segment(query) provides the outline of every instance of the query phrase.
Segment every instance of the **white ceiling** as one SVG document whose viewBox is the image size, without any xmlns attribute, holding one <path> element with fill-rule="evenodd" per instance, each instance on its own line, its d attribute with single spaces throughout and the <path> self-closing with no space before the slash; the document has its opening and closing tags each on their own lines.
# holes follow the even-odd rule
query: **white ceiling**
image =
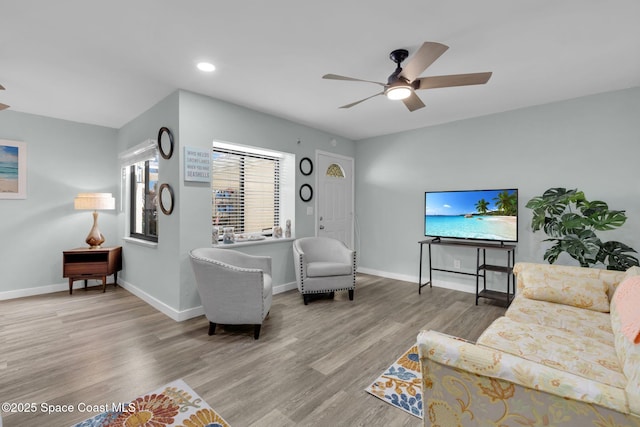
<svg viewBox="0 0 640 427">
<path fill-rule="evenodd" d="M 435 1 L 327 0 L 311 2 L 299 0 L 241 0 L 231 1 L 197 0 L 0 0 L 0 82 L 7 90 L 0 92 L 0 102 L 11 105 L 11 110 L 119 128 L 177 89 L 201 93 L 310 126 L 354 140 L 607 91 L 640 86 L 640 0 L 463 0 Z M 411 113 L 399 102 L 379 96 L 349 109 L 336 108 L 378 92 L 380 87 L 369 83 L 322 80 L 321 76 L 329 72 L 383 83 L 396 66 L 388 57 L 391 50 L 404 47 L 412 53 L 425 41 L 436 41 L 451 47 L 421 76 L 493 71 L 492 79 L 485 85 L 418 91 L 427 108 Z M 218 69 L 210 75 L 198 71 L 194 65 L 203 59 L 214 63 Z"/>
</svg>

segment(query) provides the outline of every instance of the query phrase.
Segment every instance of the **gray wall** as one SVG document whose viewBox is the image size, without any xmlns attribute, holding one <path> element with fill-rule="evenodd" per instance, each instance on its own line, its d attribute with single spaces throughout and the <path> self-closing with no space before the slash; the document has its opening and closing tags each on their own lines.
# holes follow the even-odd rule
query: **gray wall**
<svg viewBox="0 0 640 427">
<path fill-rule="evenodd" d="M 316 149 L 353 157 L 355 153 L 355 147 L 353 142 L 301 125 L 219 100 L 189 92 L 180 91 L 180 132 L 178 140 L 179 153 L 182 157 L 184 146 L 210 148 L 214 140 L 254 146 L 296 154 L 296 163 L 304 156 L 314 159 Z M 181 198 L 180 211 L 182 216 L 181 223 L 180 250 L 182 291 L 181 298 L 181 310 L 199 304 L 192 273 L 188 262 L 188 253 L 192 248 L 210 245 L 211 217 L 211 193 L 209 184 L 185 183 L 181 180 Z M 291 242 L 273 242 L 275 243 L 244 247 L 238 250 L 251 254 L 270 255 L 272 259 L 274 286 L 295 282 L 292 248 Z M 296 196 L 295 223 L 295 237 L 315 235 L 313 216 L 306 215 L 307 203 L 302 202 Z M 304 178 L 296 168 L 296 189 Z M 330 144 L 334 137 L 337 142 L 335 147 Z"/>
<path fill-rule="evenodd" d="M 546 246 L 543 235 L 529 232 L 530 212 L 523 207 L 527 200 L 552 186 L 579 187 L 591 199 L 602 199 L 615 209 L 626 209 L 629 219 L 622 229 L 603 237 L 620 240 L 640 250 L 640 190 L 635 167 L 640 151 L 640 87 L 354 142 L 337 137 L 335 148 L 330 142 L 334 136 L 308 127 L 197 94 L 177 91 L 119 130 L 8 111 L 0 112 L 0 138 L 28 143 L 28 198 L 24 200 L 0 200 L 0 298 L 5 298 L 64 289 L 66 281 L 62 277 L 62 250 L 82 246 L 91 225 L 90 212 L 73 210 L 73 199 L 78 192 L 89 191 L 113 192 L 120 205 L 120 169 L 117 158 L 118 153 L 149 138 L 155 138 L 160 126 L 170 126 L 177 140 L 173 159 L 161 160 L 160 180 L 171 184 L 176 192 L 176 208 L 171 216 L 159 215 L 160 242 L 155 249 L 123 242 L 125 218 L 120 210 L 100 213 L 100 227 L 109 244 L 124 245 L 124 268 L 121 278 L 178 313 L 199 305 L 187 257 L 189 249 L 210 244 L 210 199 L 208 185 L 185 183 L 182 178 L 183 146 L 209 147 L 214 139 L 292 152 L 299 158 L 315 156 L 316 149 L 355 157 L 357 234 L 360 267 L 366 271 L 415 281 L 418 271 L 418 242 L 422 237 L 422 208 L 424 190 L 519 187 L 521 218 L 517 260 L 541 261 Z M 276 243 L 244 249 L 249 253 L 264 253 L 273 256 L 276 285 L 295 281 L 289 244 Z M 435 261 L 451 269 L 454 259 L 461 259 L 463 270 L 473 269 L 475 252 L 450 249 L 438 249 Z M 295 218 L 297 236 L 314 235 L 313 217 L 305 215 L 307 204 L 297 201 Z M 467 277 L 441 273 L 435 281 L 469 290 L 472 284 Z M 296 171 L 298 183 L 309 180 Z M 561 259 L 561 263 L 575 263 L 570 259 Z"/>
<path fill-rule="evenodd" d="M 4 243 L 0 255 L 0 299 L 64 290 L 67 281 L 62 276 L 62 250 L 83 246 L 92 223 L 91 212 L 73 210 L 73 199 L 78 192 L 97 191 L 114 193 L 117 209 L 100 213 L 100 229 L 107 238 L 107 245 L 123 245 L 123 271 L 118 275 L 127 287 L 166 312 L 179 315 L 198 307 L 199 302 L 188 258 L 189 249 L 210 245 L 211 227 L 211 193 L 208 184 L 185 183 L 183 179 L 183 147 L 188 146 L 210 148 L 214 139 L 294 153 L 298 160 L 306 156 L 314 159 L 316 149 L 353 157 L 356 149 L 353 142 L 311 128 L 232 104 L 188 92 L 176 91 L 118 130 L 20 113 L 9 110 L 0 113 L 0 139 L 26 142 L 28 153 L 28 197 L 24 200 L 0 200 L 0 237 Z M 118 154 L 144 140 L 157 138 L 158 128 L 168 126 L 175 135 L 174 155 L 170 160 L 160 159 L 159 180 L 171 184 L 175 192 L 175 208 L 171 216 L 159 215 L 159 242 L 154 248 L 123 240 L 127 218 L 121 209 L 121 181 Z M 274 286 L 293 283 L 295 279 L 290 241 L 241 248 L 244 252 L 273 256 Z M 296 198 L 295 223 L 297 236 L 314 235 L 313 217 L 306 214 L 307 204 Z M 296 188 L 315 177 L 303 177 L 296 169 Z"/>
<path fill-rule="evenodd" d="M 360 267 L 367 271 L 413 281 L 418 280 L 419 240 L 423 239 L 423 200 L 425 191 L 505 188 L 519 188 L 520 222 L 516 261 L 542 261 L 547 245 L 541 232 L 533 234 L 530 230 L 531 211 L 523 207 L 529 199 L 552 187 L 580 188 L 589 199 L 606 201 L 612 209 L 626 210 L 629 218 L 621 230 L 604 233 L 601 238 L 620 240 L 640 251 L 640 183 L 637 172 L 638 159 L 640 152 L 640 87 L 628 90 L 592 96 L 358 141 L 356 145 L 356 208 L 359 230 Z M 453 270 L 455 258 L 461 260 L 461 271 L 475 270 L 475 250 L 439 247 L 434 249 L 434 264 Z M 476 286 L 472 278 L 446 273 L 435 273 L 435 283 L 451 285 L 454 281 L 457 287 L 469 291 Z M 489 259 L 504 262 L 504 253 L 497 253 Z M 574 260 L 563 257 L 558 262 L 566 264 L 576 264 Z"/>
<path fill-rule="evenodd" d="M 106 192 L 117 193 L 117 150 L 115 144 L 116 130 L 108 128 L 83 124 L 5 110 L 0 113 L 0 139 L 22 141 L 27 144 L 27 198 L 20 200 L 0 200 L 0 288 L 1 298 L 27 295 L 50 291 L 64 289 L 60 285 L 67 282 L 62 277 L 62 250 L 86 246 L 85 239 L 93 223 L 91 211 L 74 211 L 73 199 L 80 192 Z M 110 245 L 119 244 L 115 211 L 102 211 L 99 215 L 99 227 Z"/>
<path fill-rule="evenodd" d="M 176 208 L 171 216 L 162 215 L 158 210 L 158 243 L 156 247 L 145 246 L 127 241 L 122 241 L 123 251 L 123 266 L 122 279 L 132 286 L 173 309 L 179 309 L 179 286 L 180 268 L 177 261 L 179 257 L 180 221 L 180 210 Z M 178 105 L 178 96 L 177 92 L 163 100 L 120 129 L 118 133 L 118 152 L 122 152 L 131 147 L 150 139 L 156 140 L 159 128 L 167 126 L 175 135 L 179 134 Z M 159 158 L 159 183 L 169 183 L 176 192 L 175 206 L 180 206 L 181 195 L 178 190 L 179 156 L 176 150 L 170 160 Z M 120 237 L 125 236 L 125 226 L 128 220 L 126 212 L 120 212 L 118 219 L 118 231 Z"/>
<path fill-rule="evenodd" d="M 125 267 L 122 276 L 124 280 L 179 315 L 200 305 L 188 257 L 190 249 L 211 245 L 211 192 L 209 184 L 183 181 L 184 146 L 210 149 L 214 140 L 229 142 L 294 153 L 298 160 L 305 156 L 313 158 L 317 149 L 354 157 L 355 151 L 354 142 L 336 137 L 337 143 L 334 148 L 330 143 L 334 136 L 285 120 L 212 98 L 184 91 L 177 91 L 121 129 L 118 134 L 118 147 L 122 151 L 149 138 L 155 138 L 160 126 L 168 126 L 174 135 L 174 154 L 170 160 L 160 159 L 159 181 L 172 186 L 176 195 L 175 208 L 171 216 L 159 215 L 159 241 L 157 247 L 144 246 L 124 241 Z M 274 286 L 295 282 L 291 243 L 282 241 L 237 249 L 248 253 L 272 256 Z M 314 235 L 313 216 L 306 216 L 306 204 L 296 198 L 295 236 Z M 119 233 L 124 234 L 126 217 L 121 213 L 118 223 Z M 296 181 L 303 176 L 297 170 Z"/>
</svg>

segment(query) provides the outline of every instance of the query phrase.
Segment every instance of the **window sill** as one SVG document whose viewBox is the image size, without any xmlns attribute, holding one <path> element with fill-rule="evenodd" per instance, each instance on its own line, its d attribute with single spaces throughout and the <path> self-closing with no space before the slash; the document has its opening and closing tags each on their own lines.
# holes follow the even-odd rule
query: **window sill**
<svg viewBox="0 0 640 427">
<path fill-rule="evenodd" d="M 263 240 L 250 240 L 232 243 L 223 243 L 221 242 L 212 246 L 212 247 L 225 249 L 228 248 L 237 248 L 247 246 L 259 245 L 276 243 L 289 242 L 293 242 L 296 238 L 278 238 L 268 237 Z"/>
<path fill-rule="evenodd" d="M 157 242 L 134 238 L 126 236 L 122 238 L 126 242 L 145 247 L 153 248 L 157 248 L 158 244 Z"/>
</svg>

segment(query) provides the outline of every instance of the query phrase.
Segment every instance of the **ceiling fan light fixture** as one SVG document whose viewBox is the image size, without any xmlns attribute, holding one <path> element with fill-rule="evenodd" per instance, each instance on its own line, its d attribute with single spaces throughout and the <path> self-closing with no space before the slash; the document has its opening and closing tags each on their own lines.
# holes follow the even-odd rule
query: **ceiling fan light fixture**
<svg viewBox="0 0 640 427">
<path fill-rule="evenodd" d="M 399 83 L 393 85 L 384 92 L 388 99 L 393 100 L 402 100 L 407 98 L 412 94 L 412 89 L 410 85 L 403 83 Z"/>
</svg>

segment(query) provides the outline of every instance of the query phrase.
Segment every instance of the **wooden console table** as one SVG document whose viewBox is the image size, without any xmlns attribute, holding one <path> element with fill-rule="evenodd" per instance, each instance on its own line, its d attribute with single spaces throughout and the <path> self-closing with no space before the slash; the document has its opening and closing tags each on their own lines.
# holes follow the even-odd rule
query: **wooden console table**
<svg viewBox="0 0 640 427">
<path fill-rule="evenodd" d="M 454 241 L 449 241 L 437 239 L 428 239 L 417 242 L 420 244 L 420 265 L 418 281 L 420 295 L 421 289 L 426 286 L 432 287 L 432 271 L 438 271 L 464 275 L 475 276 L 476 280 L 476 295 L 475 304 L 478 305 L 479 298 L 484 298 L 502 301 L 508 306 L 515 295 L 515 277 L 513 277 L 513 267 L 515 263 L 515 245 L 509 245 L 478 242 Z M 432 245 L 467 247 L 476 248 L 477 252 L 475 273 L 433 267 L 432 262 L 431 249 Z M 495 291 L 486 289 L 486 271 L 502 272 L 507 274 L 507 287 L 506 292 Z M 507 261 L 505 265 L 492 265 L 486 264 L 486 250 L 495 250 L 506 251 L 507 255 Z M 422 280 L 423 246 L 428 244 L 429 280 L 423 284 Z M 483 288 L 480 290 L 480 278 L 483 278 Z M 482 261 L 480 256 L 482 252 Z"/>
<path fill-rule="evenodd" d="M 103 292 L 106 292 L 106 280 L 109 275 L 114 275 L 114 286 L 117 286 L 117 274 L 122 268 L 122 247 L 116 247 L 92 249 L 88 248 L 79 248 L 63 251 L 63 277 L 69 278 L 69 293 L 72 294 L 73 282 L 77 280 L 84 280 L 87 288 L 87 280 L 92 279 L 101 279 L 103 284 Z"/>
</svg>

